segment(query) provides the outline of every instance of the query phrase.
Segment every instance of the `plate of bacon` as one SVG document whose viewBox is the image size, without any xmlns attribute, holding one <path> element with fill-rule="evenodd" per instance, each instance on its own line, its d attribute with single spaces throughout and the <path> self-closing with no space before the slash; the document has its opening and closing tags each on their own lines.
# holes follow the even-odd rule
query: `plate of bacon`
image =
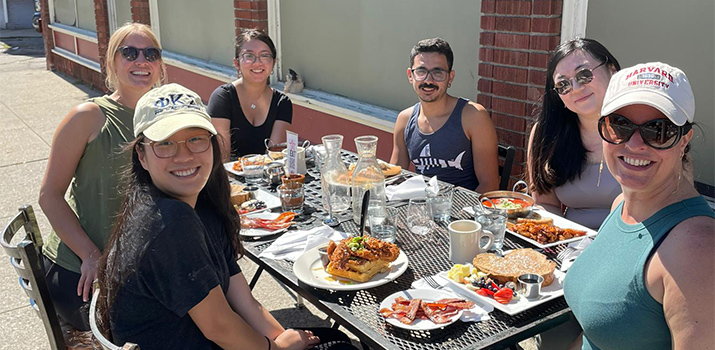
<svg viewBox="0 0 715 350">
<path fill-rule="evenodd" d="M 426 289 L 411 289 L 392 294 L 382 301 L 380 305 L 380 313 L 385 319 L 387 323 L 400 328 L 411 330 L 431 330 L 441 328 L 456 322 L 462 315 L 463 311 L 474 307 L 474 302 L 461 298 L 456 297 L 453 293 L 444 290 Z"/>
<path fill-rule="evenodd" d="M 240 235 L 248 237 L 261 237 L 273 235 L 285 231 L 292 225 L 295 213 L 291 212 L 278 213 L 266 212 L 260 212 L 241 215 L 241 228 Z"/>
</svg>

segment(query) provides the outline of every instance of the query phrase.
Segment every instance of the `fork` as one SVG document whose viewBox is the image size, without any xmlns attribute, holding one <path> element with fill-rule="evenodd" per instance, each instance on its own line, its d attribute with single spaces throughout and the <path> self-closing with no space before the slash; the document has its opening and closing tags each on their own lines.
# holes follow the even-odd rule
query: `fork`
<svg viewBox="0 0 715 350">
<path fill-rule="evenodd" d="M 443 286 L 438 283 L 432 276 L 426 276 L 424 277 L 425 283 L 426 281 L 428 285 L 435 289 L 443 289 Z"/>
<path fill-rule="evenodd" d="M 563 261 L 567 259 L 576 252 L 579 251 L 573 247 L 567 246 L 557 254 L 557 258 L 559 261 Z"/>
</svg>

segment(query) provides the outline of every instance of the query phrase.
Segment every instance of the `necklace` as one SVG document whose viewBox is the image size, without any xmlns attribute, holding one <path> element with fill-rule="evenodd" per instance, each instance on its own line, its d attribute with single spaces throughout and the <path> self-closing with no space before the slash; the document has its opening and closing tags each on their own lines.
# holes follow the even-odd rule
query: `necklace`
<svg viewBox="0 0 715 350">
<path fill-rule="evenodd" d="M 251 103 L 250 107 L 251 109 L 255 109 L 256 107 L 255 103 Z"/>
</svg>

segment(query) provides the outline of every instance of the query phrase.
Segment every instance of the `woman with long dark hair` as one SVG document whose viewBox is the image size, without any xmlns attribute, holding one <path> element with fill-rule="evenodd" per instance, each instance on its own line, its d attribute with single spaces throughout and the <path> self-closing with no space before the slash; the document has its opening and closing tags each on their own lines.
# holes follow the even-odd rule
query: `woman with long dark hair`
<svg viewBox="0 0 715 350">
<path fill-rule="evenodd" d="M 603 163 L 601 142 L 598 132 L 598 121 L 605 92 L 612 74 L 621 69 L 618 61 L 603 45 L 592 39 L 579 38 L 562 43 L 552 55 L 547 65 L 545 93 L 543 97 L 542 106 L 532 130 L 528 145 L 527 166 L 531 190 L 537 203 L 551 211 L 590 228 L 597 229 L 608 213 L 612 202 L 620 192 L 620 187 Z"/>
<path fill-rule="evenodd" d="M 280 143 L 285 141 L 286 130 L 292 121 L 292 103 L 286 95 L 267 84 L 268 80 L 274 69 L 277 53 L 274 43 L 265 31 L 257 29 L 245 29 L 237 38 L 235 49 L 234 65 L 238 73 L 238 80 L 216 87 L 209 100 L 207 109 L 218 132 L 228 142 L 220 144 L 225 158 L 265 152 L 264 140 L 269 139 L 274 143 Z"/>
<path fill-rule="evenodd" d="M 304 349 L 320 342 L 312 330 L 285 330 L 254 297 L 236 261 L 243 254 L 239 238 L 239 218 L 230 201 L 230 186 L 221 162 L 221 152 L 214 128 L 198 94 L 177 84 L 169 84 L 151 91 L 139 100 L 134 118 L 135 139 L 130 145 L 132 163 L 125 176 L 128 182 L 126 196 L 106 250 L 100 261 L 100 296 L 98 300 L 100 326 L 117 343 L 134 342 L 144 349 Z M 349 341 L 334 348 L 353 349 L 347 336 L 336 330 L 316 330 L 324 341 Z"/>
</svg>

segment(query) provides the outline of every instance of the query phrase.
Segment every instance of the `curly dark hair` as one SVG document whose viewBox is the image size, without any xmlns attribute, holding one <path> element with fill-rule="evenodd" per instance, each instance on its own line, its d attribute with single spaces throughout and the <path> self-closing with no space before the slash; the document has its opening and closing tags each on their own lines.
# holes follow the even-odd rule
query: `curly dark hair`
<svg viewBox="0 0 715 350">
<path fill-rule="evenodd" d="M 453 52 L 450 46 L 446 41 L 441 38 L 432 38 L 430 39 L 425 39 L 421 40 L 411 49 L 410 58 L 410 67 L 414 66 L 414 59 L 418 54 L 428 52 L 434 52 L 442 54 L 447 58 L 449 71 L 451 71 L 453 66 L 454 57 Z"/>
</svg>

